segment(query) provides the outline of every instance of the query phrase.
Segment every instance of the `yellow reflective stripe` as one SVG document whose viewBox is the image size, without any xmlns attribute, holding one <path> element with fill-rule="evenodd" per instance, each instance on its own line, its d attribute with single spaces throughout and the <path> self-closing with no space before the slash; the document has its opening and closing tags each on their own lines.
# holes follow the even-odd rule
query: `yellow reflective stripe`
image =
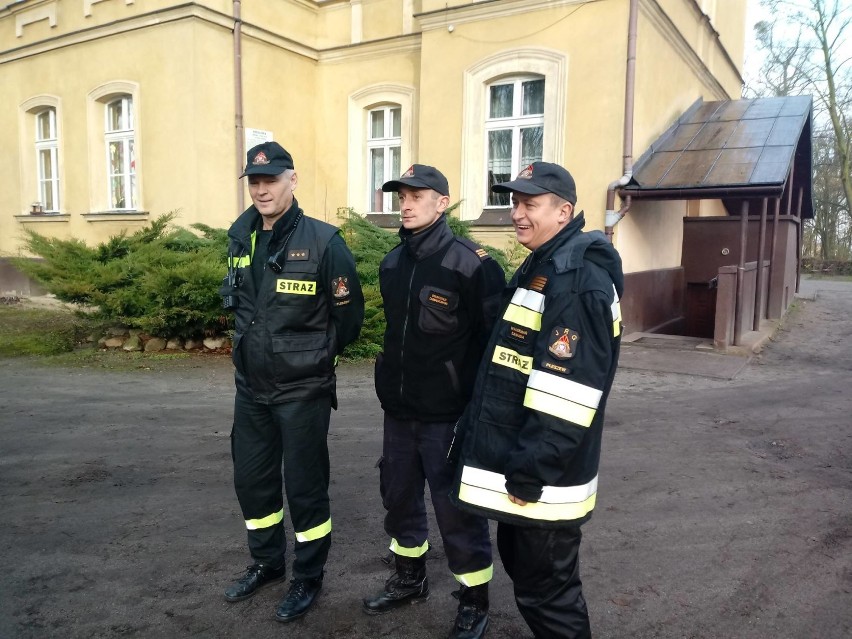
<svg viewBox="0 0 852 639">
<path fill-rule="evenodd" d="M 330 517 L 327 521 L 306 531 L 300 532 L 295 532 L 295 539 L 299 542 L 307 542 L 322 538 L 330 533 L 333 528 Z"/>
<path fill-rule="evenodd" d="M 241 268 L 249 266 L 251 262 L 251 256 L 245 255 L 237 258 L 235 257 L 230 257 L 230 266 L 233 268 Z"/>
<path fill-rule="evenodd" d="M 591 408 L 597 408 L 602 396 L 602 391 L 590 386 L 584 385 L 554 374 L 539 370 L 533 370 L 526 386 L 561 398 L 575 402 Z"/>
<path fill-rule="evenodd" d="M 549 414 L 584 427 L 590 427 L 596 412 L 596 410 L 528 387 L 524 399 L 523 405 L 528 408 Z"/>
<path fill-rule="evenodd" d="M 316 282 L 303 280 L 277 279 L 276 292 L 288 294 L 311 295 L 316 295 Z"/>
<path fill-rule="evenodd" d="M 510 303 L 505 312 L 502 318 L 506 321 L 515 323 L 537 331 L 541 329 L 541 323 L 542 313 L 531 310 L 527 308 Z"/>
<path fill-rule="evenodd" d="M 283 520 L 283 508 L 277 512 L 269 515 L 262 518 L 245 520 L 247 529 L 252 530 L 267 528 L 279 523 Z"/>
<path fill-rule="evenodd" d="M 520 506 L 510 501 L 505 486 L 505 477 L 501 474 L 464 465 L 459 492 L 459 497 L 462 501 L 491 510 L 520 516 L 525 518 L 546 521 L 558 521 L 578 519 L 589 513 L 595 506 L 598 477 L 583 485 L 563 487 L 545 486 L 538 502 Z"/>
<path fill-rule="evenodd" d="M 389 549 L 396 554 L 402 556 L 415 558 L 423 556 L 427 551 L 429 547 L 428 540 L 424 542 L 421 546 L 411 548 L 402 546 L 399 543 L 395 538 L 392 537 Z"/>
<path fill-rule="evenodd" d="M 620 335 L 621 331 L 621 321 L 620 319 L 613 321 L 613 337 L 617 337 Z"/>
<path fill-rule="evenodd" d="M 486 568 L 478 571 L 464 574 L 453 574 L 456 580 L 463 585 L 470 587 L 478 586 L 489 582 L 493 577 L 493 564 Z"/>
<path fill-rule="evenodd" d="M 501 346 L 496 346 L 492 358 L 492 362 L 502 366 L 514 369 L 528 375 L 532 367 L 533 358 L 521 355 L 515 351 Z"/>
</svg>

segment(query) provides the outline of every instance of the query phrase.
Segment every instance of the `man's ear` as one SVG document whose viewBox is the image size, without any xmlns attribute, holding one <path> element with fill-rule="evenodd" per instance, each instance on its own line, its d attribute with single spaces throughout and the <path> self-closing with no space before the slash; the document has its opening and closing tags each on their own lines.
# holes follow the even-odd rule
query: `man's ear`
<svg viewBox="0 0 852 639">
<path fill-rule="evenodd" d="M 291 182 L 291 190 L 295 190 L 298 183 L 298 176 L 296 172 L 294 171 L 291 176 L 290 178 Z"/>
<path fill-rule="evenodd" d="M 442 213 L 448 208 L 449 204 L 449 197 L 442 195 L 439 199 L 437 208 L 438 212 Z"/>
<path fill-rule="evenodd" d="M 558 218 L 560 223 L 565 223 L 569 222 L 573 219 L 574 213 L 574 205 L 567 201 L 561 206 Z"/>
</svg>

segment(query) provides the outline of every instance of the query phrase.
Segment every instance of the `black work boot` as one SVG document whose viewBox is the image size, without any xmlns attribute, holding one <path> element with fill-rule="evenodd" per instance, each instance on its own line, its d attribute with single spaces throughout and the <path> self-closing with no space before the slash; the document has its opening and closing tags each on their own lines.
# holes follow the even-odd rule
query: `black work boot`
<svg viewBox="0 0 852 639">
<path fill-rule="evenodd" d="M 479 639 L 485 636 L 485 632 L 488 626 L 488 612 L 489 606 L 488 583 L 473 587 L 460 586 L 458 611 L 453 628 L 448 635 L 448 639 Z"/>
<path fill-rule="evenodd" d="M 287 594 L 279 603 L 275 617 L 278 622 L 289 622 L 295 620 L 306 614 L 315 601 L 322 587 L 322 576 L 317 578 L 305 579 L 293 579 Z"/>
<path fill-rule="evenodd" d="M 243 600 L 253 596 L 258 589 L 266 585 L 277 582 L 284 578 L 286 571 L 284 564 L 277 568 L 261 563 L 256 563 L 247 567 L 246 572 L 237 582 L 227 587 L 224 594 L 225 600 L 229 602 L 235 602 Z"/>
<path fill-rule="evenodd" d="M 412 558 L 395 555 L 396 572 L 387 581 L 383 591 L 371 598 L 367 598 L 363 600 L 364 611 L 368 614 L 381 614 L 407 603 L 419 603 L 427 600 L 429 595 L 428 580 L 426 576 L 425 561 L 424 557 Z"/>
</svg>

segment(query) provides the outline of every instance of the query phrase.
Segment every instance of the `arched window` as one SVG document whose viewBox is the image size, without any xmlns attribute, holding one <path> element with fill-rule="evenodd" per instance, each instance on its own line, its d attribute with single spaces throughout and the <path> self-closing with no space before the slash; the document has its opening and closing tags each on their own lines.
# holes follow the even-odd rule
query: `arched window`
<svg viewBox="0 0 852 639">
<path fill-rule="evenodd" d="M 485 124 L 487 138 L 485 168 L 488 178 L 484 195 L 488 206 L 504 207 L 510 205 L 508 193 L 491 193 L 491 185 L 510 180 L 528 165 L 542 159 L 545 122 L 544 109 L 545 79 L 533 77 L 522 77 L 499 80 L 488 86 L 488 107 Z"/>
<path fill-rule="evenodd" d="M 50 107 L 35 114 L 35 144 L 37 168 L 38 192 L 38 204 L 44 212 L 57 212 L 59 208 L 59 178 L 58 155 L 58 139 L 56 115 L 56 108 Z"/>
<path fill-rule="evenodd" d="M 397 105 L 389 105 L 368 110 L 368 128 L 367 145 L 369 173 L 369 201 L 366 209 L 371 212 L 385 213 L 400 211 L 398 193 L 383 193 L 381 188 L 383 183 L 399 176 L 401 169 L 401 107 Z"/>
<path fill-rule="evenodd" d="M 108 102 L 105 107 L 105 142 L 107 157 L 107 173 L 109 193 L 109 207 L 114 210 L 135 210 L 137 201 L 136 192 L 135 139 L 133 109 L 133 99 L 129 96 L 123 95 Z"/>
</svg>

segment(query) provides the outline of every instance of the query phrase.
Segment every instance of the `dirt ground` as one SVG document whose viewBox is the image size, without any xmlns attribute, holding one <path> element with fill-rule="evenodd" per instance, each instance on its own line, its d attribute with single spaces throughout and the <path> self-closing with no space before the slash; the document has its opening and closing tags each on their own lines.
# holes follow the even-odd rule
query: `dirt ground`
<svg viewBox="0 0 852 639">
<path fill-rule="evenodd" d="M 233 388 L 230 364 L 225 358 L 196 358 L 168 364 L 155 360 L 138 370 L 62 369 L 14 358 L 0 361 L 0 637 L 161 637 L 432 638 L 445 636 L 454 615 L 453 585 L 435 526 L 429 567 L 432 596 L 427 604 L 372 618 L 360 611 L 360 598 L 380 588 L 389 571 L 379 560 L 386 547 L 375 462 L 381 449 L 380 419 L 369 365 L 340 368 L 340 410 L 333 415 L 331 433 L 333 546 L 319 603 L 305 618 L 287 626 L 275 622 L 272 614 L 285 586 L 267 588 L 248 601 L 228 605 L 221 589 L 248 564 L 243 525 L 233 491 L 228 439 Z M 584 529 L 581 569 L 595 637 L 842 638 L 852 634 L 852 283 L 807 282 L 807 290 L 822 289 L 813 301 L 800 300 L 774 340 L 732 379 L 621 369 L 608 407 L 597 510 Z M 509 582 L 495 556 L 490 638 L 525 639 L 531 635 L 515 609 Z"/>
</svg>

